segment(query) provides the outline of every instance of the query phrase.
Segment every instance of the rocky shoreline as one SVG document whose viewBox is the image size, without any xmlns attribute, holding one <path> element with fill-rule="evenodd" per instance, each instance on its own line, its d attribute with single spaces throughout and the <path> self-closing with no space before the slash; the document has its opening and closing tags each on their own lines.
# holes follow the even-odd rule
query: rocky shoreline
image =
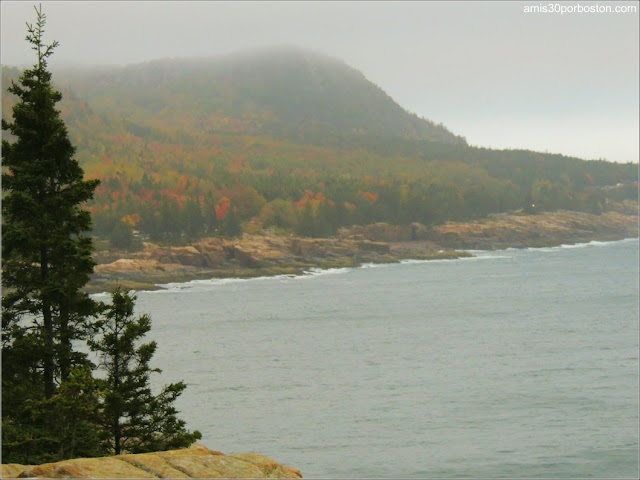
<svg viewBox="0 0 640 480">
<path fill-rule="evenodd" d="M 143 454 L 129 454 L 105 457 L 72 459 L 40 465 L 2 464 L 2 478 L 128 478 L 132 479 L 159 478 L 302 478 L 300 471 L 294 468 L 281 465 L 268 457 L 252 453 L 224 455 L 220 452 L 211 450 L 195 443 L 192 447 L 185 449 Z"/>
<path fill-rule="evenodd" d="M 92 292 L 108 291 L 118 284 L 134 290 L 160 289 L 159 284 L 214 278 L 243 278 L 279 275 L 300 275 L 311 269 L 354 267 L 367 263 L 393 263 L 405 259 L 438 259 L 471 256 L 466 250 L 495 250 L 507 248 L 547 247 L 593 241 L 611 241 L 638 236 L 638 214 L 609 212 L 598 215 L 579 212 L 559 211 L 534 215 L 500 214 L 475 222 L 451 222 L 436 226 L 425 226 L 417 223 L 401 226 L 380 223 L 341 229 L 336 237 L 327 239 L 277 235 L 270 233 L 262 235 L 248 235 L 235 239 L 207 238 L 188 246 L 162 246 L 146 242 L 142 251 L 131 253 L 104 251 L 96 254 L 97 266 L 87 289 Z"/>
</svg>

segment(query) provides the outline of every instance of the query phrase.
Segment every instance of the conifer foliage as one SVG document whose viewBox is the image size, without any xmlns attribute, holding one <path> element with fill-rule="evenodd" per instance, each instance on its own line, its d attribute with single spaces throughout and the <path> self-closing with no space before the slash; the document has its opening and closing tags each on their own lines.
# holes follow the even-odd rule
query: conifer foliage
<svg viewBox="0 0 640 480">
<path fill-rule="evenodd" d="M 28 27 L 27 40 L 37 55 L 37 63 L 22 74 L 19 84 L 12 83 L 8 90 L 20 99 L 13 109 L 13 122 L 2 122 L 2 127 L 16 138 L 15 142 L 2 141 L 3 172 L 2 177 L 2 287 L 2 416 L 3 460 L 50 460 L 62 456 L 95 453 L 90 447 L 93 442 L 83 436 L 90 433 L 91 415 L 97 404 L 88 405 L 95 397 L 70 395 L 73 386 L 84 382 L 83 392 L 90 382 L 81 373 L 89 364 L 85 355 L 73 350 L 73 341 L 81 339 L 91 332 L 93 317 L 99 313 L 99 305 L 81 291 L 93 270 L 90 214 L 81 205 L 91 198 L 99 182 L 83 180 L 84 172 L 73 157 L 75 149 L 68 139 L 67 130 L 56 106 L 62 95 L 53 88 L 47 62 L 58 43 L 43 44 L 45 15 L 37 8 L 37 23 Z"/>
<path fill-rule="evenodd" d="M 2 232 L 3 287 L 12 290 L 3 297 L 3 318 L 12 321 L 27 313 L 36 316 L 31 334 L 39 336 L 45 397 L 54 396 L 56 382 L 68 377 L 72 367 L 77 361 L 70 351 L 72 340 L 85 331 L 87 317 L 94 313 L 96 304 L 79 290 L 87 282 L 94 266 L 92 240 L 87 234 L 91 227 L 91 215 L 81 207 L 93 194 L 99 182 L 83 180 L 84 172 L 73 157 L 75 149 L 69 140 L 66 127 L 55 107 L 62 95 L 53 88 L 46 62 L 58 44 L 44 45 L 42 39 L 46 17 L 37 9 L 37 24 L 28 26 L 27 39 L 37 54 L 37 64 L 22 75 L 19 84 L 13 84 L 7 89 L 21 99 L 13 109 L 13 123 L 2 122 L 2 128 L 17 137 L 14 143 L 2 140 L 3 175 Z"/>
<path fill-rule="evenodd" d="M 202 436 L 198 431 L 191 433 L 185 430 L 185 421 L 177 419 L 174 402 L 187 386 L 183 382 L 167 385 L 157 397 L 152 394 L 149 381 L 151 373 L 161 373 L 160 369 L 150 367 L 149 363 L 157 347 L 155 342 L 138 345 L 139 340 L 151 329 L 151 319 L 147 314 L 134 318 L 134 305 L 136 297 L 128 292 L 117 289 L 112 294 L 112 303 L 99 326 L 103 334 L 99 340 L 88 341 L 90 348 L 99 354 L 107 376 L 103 386 L 104 398 L 103 418 L 104 426 L 103 437 L 105 449 L 117 455 L 123 452 L 140 453 L 186 447 Z"/>
<path fill-rule="evenodd" d="M 114 433 L 104 426 L 122 418 L 128 419 L 125 431 L 128 443 L 119 447 L 118 452 L 159 450 L 187 445 L 201 436 L 198 432 L 188 433 L 178 418 L 173 403 L 186 387 L 182 382 L 168 386 L 157 396 L 152 395 L 148 385 L 150 369 L 148 363 L 155 350 L 153 342 L 134 349 L 132 344 L 150 329 L 149 318 L 132 321 L 133 297 L 115 291 L 113 306 L 109 307 L 93 300 L 83 290 L 94 268 L 90 213 L 83 208 L 99 184 L 97 180 L 84 181 L 84 172 L 74 157 L 75 151 L 56 106 L 62 95 L 53 86 L 47 62 L 58 43 L 44 45 L 43 40 L 45 17 L 40 8 L 36 8 L 37 22 L 28 26 L 27 40 L 37 55 L 37 63 L 7 89 L 20 99 L 14 107 L 12 122 L 2 121 L 2 129 L 9 132 L 15 141 L 2 140 L 2 460 L 6 463 L 36 464 L 76 457 L 105 455 L 114 450 L 105 447 L 104 440 Z M 95 366 L 80 346 L 91 339 L 98 350 L 112 348 L 104 352 L 121 365 L 117 370 L 107 368 L 108 382 L 94 378 Z M 110 344 L 108 326 L 117 318 L 127 334 Z M 104 340 L 94 340 L 103 330 Z"/>
</svg>

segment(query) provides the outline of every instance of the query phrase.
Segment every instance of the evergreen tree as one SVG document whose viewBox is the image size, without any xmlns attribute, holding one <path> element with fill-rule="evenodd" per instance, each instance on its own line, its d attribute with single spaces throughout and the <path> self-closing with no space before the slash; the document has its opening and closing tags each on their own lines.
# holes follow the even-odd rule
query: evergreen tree
<svg viewBox="0 0 640 480">
<path fill-rule="evenodd" d="M 217 216 L 215 207 L 217 202 L 215 198 L 211 192 L 208 192 L 205 197 L 205 202 L 203 215 L 203 219 L 205 226 L 206 232 L 208 236 L 214 236 L 219 226 L 219 222 Z"/>
<path fill-rule="evenodd" d="M 191 198 L 186 201 L 182 214 L 184 218 L 184 224 L 187 236 L 190 240 L 194 240 L 198 238 L 202 235 L 204 228 L 204 221 L 199 200 L 196 198 Z"/>
<path fill-rule="evenodd" d="M 242 236 L 242 228 L 238 216 L 237 211 L 235 207 L 231 206 L 223 220 L 222 229 L 223 235 L 227 237 L 237 237 Z"/>
<path fill-rule="evenodd" d="M 2 393 L 3 407 L 2 411 L 3 429 L 3 460 L 8 461 L 4 447 L 20 440 L 10 436 L 12 432 L 23 432 L 33 427 L 26 424 L 37 416 L 28 407 L 43 401 L 52 401 L 77 366 L 88 364 L 86 356 L 73 350 L 73 341 L 87 336 L 92 330 L 91 318 L 98 313 L 99 305 L 80 289 L 87 283 L 94 268 L 92 239 L 87 234 L 91 227 L 91 216 L 81 205 L 92 197 L 98 181 L 83 181 L 84 172 L 74 158 L 75 148 L 69 141 L 66 127 L 55 105 L 62 97 L 53 87 L 47 61 L 58 44 L 44 45 L 43 40 L 45 15 L 36 7 L 37 20 L 35 26 L 29 24 L 27 39 L 37 56 L 37 63 L 22 74 L 18 84 L 12 82 L 8 90 L 20 99 L 13 109 L 13 122 L 2 121 L 2 129 L 8 131 L 16 138 L 15 142 L 2 141 L 3 172 L 2 177 L 2 261 L 3 265 L 2 330 Z M 42 412 L 42 427 L 37 430 L 42 438 L 56 436 L 56 408 L 44 408 Z M 29 441 L 34 451 L 51 448 L 32 436 Z M 61 438 L 54 438 L 57 452 L 69 450 L 60 446 Z M 19 392 L 25 393 L 33 402 L 19 401 Z"/>
<path fill-rule="evenodd" d="M 308 237 L 314 237 L 316 232 L 316 227 L 311 204 L 307 203 L 304 208 L 299 215 L 299 219 L 298 226 L 295 232 L 300 235 Z"/>
<path fill-rule="evenodd" d="M 185 429 L 185 422 L 176 418 L 177 412 L 173 403 L 186 387 L 183 382 L 167 385 L 157 397 L 152 394 L 149 382 L 151 372 L 161 373 L 160 369 L 150 368 L 149 363 L 156 349 L 156 342 L 138 345 L 139 340 L 151 329 L 151 320 L 147 314 L 136 318 L 132 317 L 136 297 L 117 288 L 112 294 L 112 303 L 100 324 L 102 336 L 99 340 L 89 341 L 90 348 L 100 355 L 106 375 L 104 383 L 103 427 L 105 447 L 116 455 L 124 452 L 133 453 L 140 453 L 186 447 L 202 436 L 198 431 L 190 432 Z"/>
<path fill-rule="evenodd" d="M 119 220 L 117 220 L 108 236 L 110 246 L 122 250 L 131 250 L 135 245 L 135 238 L 130 226 Z"/>
</svg>

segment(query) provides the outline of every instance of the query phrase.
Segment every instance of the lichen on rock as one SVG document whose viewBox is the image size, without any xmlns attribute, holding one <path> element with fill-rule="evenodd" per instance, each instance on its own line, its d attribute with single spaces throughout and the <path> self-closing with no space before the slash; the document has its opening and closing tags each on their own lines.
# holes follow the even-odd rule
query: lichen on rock
<svg viewBox="0 0 640 480">
<path fill-rule="evenodd" d="M 281 465 L 269 457 L 253 453 L 248 453 L 225 455 L 220 452 L 209 449 L 201 445 L 196 444 L 186 449 L 140 454 L 129 454 L 107 457 L 74 459 L 35 466 L 11 464 L 2 464 L 2 478 L 167 478 L 302 478 L 300 471 L 294 468 Z"/>
</svg>

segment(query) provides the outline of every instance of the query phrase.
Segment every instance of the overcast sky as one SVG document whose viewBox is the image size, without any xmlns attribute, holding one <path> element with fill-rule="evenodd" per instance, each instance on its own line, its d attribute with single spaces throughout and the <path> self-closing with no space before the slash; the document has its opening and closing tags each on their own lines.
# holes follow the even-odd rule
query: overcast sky
<svg viewBox="0 0 640 480">
<path fill-rule="evenodd" d="M 412 1 L 250 2 L 168 1 L 40 2 L 47 17 L 45 42 L 60 41 L 49 66 L 73 64 L 128 64 L 169 57 L 215 56 L 254 47 L 285 45 L 308 47 L 341 59 L 356 68 L 408 110 L 448 127 L 455 133 L 465 136 L 470 144 L 496 148 L 522 148 L 618 162 L 639 162 L 639 2 L 593 2 L 551 2 L 558 7 L 603 5 L 635 7 L 636 13 L 525 13 L 525 7 L 551 5 L 546 0 L 501 2 Z M 25 40 L 27 22 L 34 22 L 33 2 L 2 1 L 2 65 L 32 65 L 34 57 Z"/>
</svg>

